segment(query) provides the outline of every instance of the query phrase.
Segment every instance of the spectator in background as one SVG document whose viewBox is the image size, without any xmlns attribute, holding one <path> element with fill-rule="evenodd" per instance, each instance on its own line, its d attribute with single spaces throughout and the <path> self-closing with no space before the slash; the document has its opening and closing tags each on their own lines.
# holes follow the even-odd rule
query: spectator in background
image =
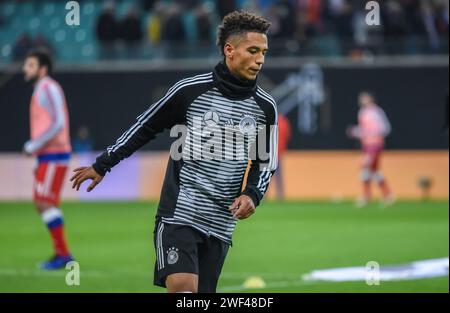
<svg viewBox="0 0 450 313">
<path fill-rule="evenodd" d="M 407 31 L 407 23 L 404 11 L 398 1 L 390 0 L 383 4 L 382 16 L 383 30 L 386 47 L 388 52 L 396 52 L 399 50 L 393 48 L 396 46 L 391 43 L 397 43 L 402 41 Z"/>
<path fill-rule="evenodd" d="M 52 55 L 54 55 L 54 50 L 48 39 L 47 39 L 43 33 L 38 33 L 32 42 L 33 48 L 39 49 L 43 49 L 46 51 L 47 51 Z"/>
<path fill-rule="evenodd" d="M 12 50 L 12 54 L 14 62 L 15 61 L 22 61 L 31 49 L 32 49 L 33 45 L 32 39 L 28 33 L 22 33 L 18 38 L 14 44 Z"/>
<path fill-rule="evenodd" d="M 204 5 L 198 5 L 195 10 L 196 22 L 197 26 L 198 40 L 200 44 L 207 45 L 211 43 L 211 38 L 212 40 L 211 33 L 212 25 L 210 20 L 210 16 L 213 12 L 209 12 L 205 9 Z"/>
<path fill-rule="evenodd" d="M 403 0 L 402 3 L 402 8 L 404 12 L 407 25 L 407 27 L 408 33 L 413 34 L 420 34 L 423 30 L 421 25 L 419 13 L 420 11 L 420 4 L 419 0 Z"/>
<path fill-rule="evenodd" d="M 166 12 L 167 10 L 163 2 L 157 2 L 154 7 L 153 14 L 149 18 L 147 26 L 147 36 L 150 43 L 154 45 L 158 45 L 161 40 L 162 34 L 162 27 L 166 18 Z"/>
<path fill-rule="evenodd" d="M 306 24 L 309 28 L 318 29 L 320 25 L 323 12 L 325 12 L 328 8 L 328 3 L 325 3 L 321 0 L 296 0 L 297 8 L 299 13 L 299 17 L 303 20 L 301 21 Z M 333 4 L 333 1 L 329 1 L 329 4 Z"/>
<path fill-rule="evenodd" d="M 272 5 L 273 4 L 273 0 L 257 0 L 258 2 L 258 4 L 261 10 L 265 11 L 269 9 Z"/>
<path fill-rule="evenodd" d="M 435 13 L 431 3 L 427 2 L 422 2 L 420 11 L 422 20 L 424 27 L 425 32 L 427 36 L 429 46 L 432 51 L 438 50 L 440 46 L 440 40 L 437 28 L 436 27 L 436 21 L 437 21 Z"/>
<path fill-rule="evenodd" d="M 334 22 L 336 27 L 337 35 L 342 39 L 346 41 L 352 40 L 353 36 L 353 30 L 352 26 L 353 16 L 353 9 L 352 5 L 347 1 L 343 1 L 337 13 L 339 13 L 335 17 Z"/>
<path fill-rule="evenodd" d="M 278 13 L 276 4 L 272 4 L 267 7 L 267 8 L 264 15 L 266 18 L 271 24 L 270 32 L 269 35 L 273 38 L 277 38 L 278 35 L 280 31 L 280 23 L 281 23 L 279 14 Z"/>
<path fill-rule="evenodd" d="M 181 13 L 181 9 L 179 5 L 173 3 L 168 9 L 167 13 L 167 17 L 164 22 L 162 29 L 162 38 L 165 42 L 169 43 L 180 42 L 180 43 L 185 41 L 186 37 L 185 29 Z"/>
<path fill-rule="evenodd" d="M 277 4 L 277 10 L 279 18 L 279 31 L 277 35 L 279 39 L 280 38 L 284 39 L 292 37 L 296 30 L 296 12 L 295 8 L 289 0 L 280 0 Z"/>
<path fill-rule="evenodd" d="M 258 15 L 262 15 L 263 13 L 258 1 L 256 0 L 247 0 L 242 3 L 241 4 L 241 10 L 253 13 Z"/>
<path fill-rule="evenodd" d="M 402 0 L 402 8 L 404 12 L 405 16 L 407 31 L 408 34 L 405 39 L 406 39 L 408 46 L 406 52 L 409 53 L 417 53 L 419 48 L 419 37 L 425 35 L 425 32 L 423 28 L 423 25 L 420 19 L 420 4 L 419 0 Z"/>
<path fill-rule="evenodd" d="M 88 127 L 84 125 L 78 128 L 76 137 L 73 142 L 72 147 L 73 147 L 73 151 L 77 153 L 82 153 L 91 152 L 93 149 L 93 142 L 90 136 L 90 132 Z"/>
<path fill-rule="evenodd" d="M 139 52 L 139 48 L 143 38 L 143 34 L 141 26 L 141 20 L 139 16 L 135 7 L 131 7 L 126 14 L 124 20 L 120 23 L 119 27 L 120 37 L 125 43 L 126 53 L 128 57 L 134 58 L 138 56 Z"/>
<path fill-rule="evenodd" d="M 442 35 L 448 36 L 449 32 L 449 2 L 448 0 L 440 2 L 436 6 L 436 11 L 437 13 L 436 22 L 439 33 Z"/>
<path fill-rule="evenodd" d="M 259 4 L 265 7 L 264 15 L 271 23 L 271 30 L 269 34 L 272 40 L 271 53 L 273 55 L 286 55 L 287 51 L 292 52 L 296 52 L 296 45 L 291 45 L 295 41 L 301 41 L 304 37 L 302 39 L 302 25 L 300 24 L 304 19 L 297 19 L 297 14 L 302 14 L 296 11 L 294 6 L 288 1 L 279 1 L 281 2 L 263 3 Z"/>
<path fill-rule="evenodd" d="M 229 13 L 233 12 L 233 11 L 237 10 L 236 1 L 234 0 L 216 0 L 216 6 L 218 10 L 219 15 L 221 19 Z"/>
<path fill-rule="evenodd" d="M 201 4 L 199 0 L 175 0 L 183 9 L 183 11 L 193 10 Z"/>
<path fill-rule="evenodd" d="M 99 16 L 97 22 L 96 28 L 96 32 L 97 38 L 100 44 L 100 55 L 102 59 L 110 59 L 115 57 L 116 42 L 119 37 L 119 30 L 118 23 L 115 16 L 115 5 L 113 1 L 109 1 L 105 3 L 102 13 Z"/>
<path fill-rule="evenodd" d="M 347 36 L 351 34 L 352 38 L 343 38 L 347 54 L 354 58 L 358 58 L 370 56 L 375 52 L 382 51 L 384 40 L 384 36 L 383 31 L 385 27 L 382 16 L 380 16 L 381 22 L 380 20 L 381 25 L 367 25 L 366 19 L 367 11 L 363 2 L 362 4 L 353 4 L 352 10 L 351 27 L 351 32 Z M 383 14 L 383 8 L 381 8 L 381 14 Z"/>
<path fill-rule="evenodd" d="M 141 0 L 141 5 L 144 11 L 148 12 L 153 10 L 155 6 L 155 4 L 160 0 Z"/>
</svg>

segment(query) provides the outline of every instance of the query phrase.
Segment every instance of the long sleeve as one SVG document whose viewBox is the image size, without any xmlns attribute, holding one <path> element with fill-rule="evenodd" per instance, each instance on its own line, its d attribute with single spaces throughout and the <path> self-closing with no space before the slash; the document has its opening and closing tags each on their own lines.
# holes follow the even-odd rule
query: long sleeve
<svg viewBox="0 0 450 313">
<path fill-rule="evenodd" d="M 386 115 L 384 111 L 380 107 L 379 111 L 379 115 L 380 123 L 382 126 L 382 128 L 381 135 L 385 137 L 389 135 L 390 134 L 392 130 L 390 122 Z"/>
<path fill-rule="evenodd" d="M 104 153 L 97 157 L 96 162 L 92 165 L 96 172 L 103 176 L 122 160 L 128 157 L 144 145 L 156 137 L 157 134 L 179 123 L 183 123 L 185 118 L 185 113 L 184 102 L 182 98 L 182 88 L 185 86 L 179 82 L 169 89 L 165 96 L 155 103 L 151 105 L 148 109 L 136 118 L 136 122 L 116 140 L 115 144 L 108 147 Z"/>
<path fill-rule="evenodd" d="M 372 136 L 379 136 L 384 137 L 388 136 L 391 132 L 391 125 L 384 111 L 379 107 L 373 107 L 369 108 L 361 109 L 358 117 L 359 123 L 358 127 L 354 129 L 353 133 L 356 137 L 360 138 L 364 138 Z"/>
<path fill-rule="evenodd" d="M 257 94 L 261 100 L 260 102 L 266 117 L 266 125 L 257 133 L 256 144 L 253 148 L 260 149 L 257 147 L 262 135 L 265 140 L 267 159 L 261 159 L 258 152 L 256 154 L 256 158 L 252 160 L 249 171 L 245 188 L 241 194 L 247 195 L 251 198 L 256 206 L 259 204 L 267 190 L 270 182 L 270 179 L 276 170 L 278 162 L 278 125 L 277 110 L 275 102 L 272 97 L 259 88 Z"/>
<path fill-rule="evenodd" d="M 48 85 L 44 87 L 40 100 L 41 105 L 46 108 L 50 114 L 52 121 L 50 125 L 47 130 L 38 137 L 32 140 L 27 141 L 24 146 L 24 150 L 28 153 L 32 154 L 40 150 L 60 132 L 64 127 L 66 122 L 64 108 L 64 97 L 58 87 L 52 84 L 48 84 Z"/>
</svg>

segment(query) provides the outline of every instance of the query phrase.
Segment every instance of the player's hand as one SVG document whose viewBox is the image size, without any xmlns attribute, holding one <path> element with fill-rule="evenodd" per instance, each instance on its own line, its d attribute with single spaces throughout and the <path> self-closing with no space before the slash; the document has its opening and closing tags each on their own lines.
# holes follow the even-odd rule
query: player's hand
<svg viewBox="0 0 450 313">
<path fill-rule="evenodd" d="M 248 196 L 246 195 L 242 195 L 235 199 L 235 200 L 228 209 L 232 212 L 234 218 L 241 219 L 245 219 L 255 213 L 255 206 L 252 199 Z"/>
<path fill-rule="evenodd" d="M 355 139 L 359 138 L 359 130 L 358 126 L 350 125 L 352 126 L 348 126 L 346 130 L 346 133 L 349 138 Z"/>
<path fill-rule="evenodd" d="M 34 147 L 32 141 L 30 140 L 25 143 L 23 147 L 22 152 L 25 156 L 29 157 L 33 156 L 33 154 L 32 152 Z"/>
<path fill-rule="evenodd" d="M 26 156 L 26 157 L 30 157 L 34 155 L 33 154 L 28 152 L 24 149 L 22 150 L 22 154 Z"/>
<path fill-rule="evenodd" d="M 103 177 L 103 176 L 99 175 L 91 166 L 89 167 L 79 167 L 73 170 L 75 174 L 71 177 L 70 181 L 73 182 L 72 188 L 77 190 L 78 191 L 82 183 L 87 180 L 91 178 L 92 182 L 89 186 L 88 185 L 87 192 L 89 192 L 95 188 L 97 184 L 98 184 L 102 181 Z"/>
</svg>

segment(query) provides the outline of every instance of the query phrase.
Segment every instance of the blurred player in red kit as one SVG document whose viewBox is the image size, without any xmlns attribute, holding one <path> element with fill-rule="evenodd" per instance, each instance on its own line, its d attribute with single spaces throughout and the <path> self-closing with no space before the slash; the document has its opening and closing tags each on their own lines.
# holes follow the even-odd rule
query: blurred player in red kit
<svg viewBox="0 0 450 313">
<path fill-rule="evenodd" d="M 368 91 L 363 91 L 359 93 L 358 100 L 360 108 L 358 115 L 358 125 L 349 127 L 347 131 L 349 137 L 360 140 L 363 153 L 363 159 L 362 164 L 361 177 L 363 188 L 363 196 L 358 200 L 357 205 L 361 207 L 367 204 L 371 198 L 371 180 L 375 181 L 379 186 L 383 196 L 384 204 L 389 205 L 395 200 L 386 181 L 379 168 L 381 154 L 384 148 L 385 141 L 385 137 L 389 135 L 391 131 L 391 126 L 383 110 L 376 104 L 374 95 Z"/>
<path fill-rule="evenodd" d="M 47 226 L 53 241 L 55 253 L 50 260 L 41 264 L 40 268 L 46 270 L 64 268 L 67 263 L 73 260 L 68 248 L 64 235 L 64 228 L 62 212 L 59 208 L 60 197 L 62 186 L 67 170 L 71 152 L 69 129 L 69 119 L 66 101 L 62 88 L 56 81 L 49 76 L 52 70 L 52 61 L 48 53 L 42 50 L 36 50 L 29 53 L 24 62 L 23 71 L 26 81 L 33 84 L 34 88 L 30 105 L 30 121 L 31 139 L 24 144 L 24 153 L 29 156 L 37 157 L 37 166 L 34 173 L 34 203 L 36 208 Z"/>
<path fill-rule="evenodd" d="M 274 176 L 276 192 L 276 197 L 280 200 L 284 199 L 285 194 L 283 178 L 283 158 L 284 154 L 287 149 L 288 144 L 292 137 L 291 125 L 288 118 L 280 113 L 278 119 L 278 170 Z"/>
</svg>

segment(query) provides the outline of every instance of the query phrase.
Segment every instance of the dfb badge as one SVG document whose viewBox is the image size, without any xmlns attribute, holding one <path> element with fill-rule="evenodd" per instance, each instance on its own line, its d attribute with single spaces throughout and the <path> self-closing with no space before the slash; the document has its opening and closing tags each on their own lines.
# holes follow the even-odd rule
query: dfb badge
<svg viewBox="0 0 450 313">
<path fill-rule="evenodd" d="M 168 264 L 175 264 L 178 260 L 179 256 L 178 255 L 178 248 L 172 247 L 167 251 L 167 260 Z"/>
<path fill-rule="evenodd" d="M 241 120 L 239 124 L 239 128 L 242 134 L 254 134 L 256 130 L 257 125 L 256 121 L 254 117 L 250 115 L 244 115 Z"/>
</svg>

